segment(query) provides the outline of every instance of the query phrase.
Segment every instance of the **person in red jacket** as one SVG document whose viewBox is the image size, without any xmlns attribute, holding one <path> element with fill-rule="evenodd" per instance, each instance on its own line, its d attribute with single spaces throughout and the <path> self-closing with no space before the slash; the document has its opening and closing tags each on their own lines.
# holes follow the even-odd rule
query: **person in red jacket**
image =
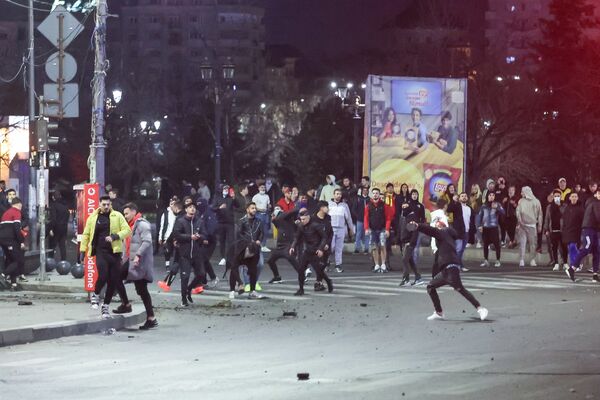
<svg viewBox="0 0 600 400">
<path fill-rule="evenodd" d="M 0 284 L 7 285 L 5 274 L 10 277 L 10 290 L 20 290 L 16 279 L 24 272 L 24 251 L 25 247 L 23 235 L 21 231 L 21 211 L 22 205 L 21 201 L 18 197 L 14 197 L 11 201 L 11 206 L 2 216 L 0 226 L 0 244 L 5 255 L 5 269 L 4 273 L 0 275 Z"/>
<path fill-rule="evenodd" d="M 386 256 L 386 241 L 390 235 L 391 223 L 395 212 L 394 208 L 384 203 L 381 197 L 380 188 L 372 188 L 372 200 L 366 205 L 364 215 L 364 221 L 365 233 L 371 236 L 371 247 L 375 264 L 372 272 L 386 273 L 388 270 L 385 264 Z"/>
<path fill-rule="evenodd" d="M 289 212 L 293 211 L 295 207 L 295 203 L 292 199 L 292 194 L 291 189 L 288 188 L 284 189 L 284 196 L 275 204 L 281 208 L 283 212 Z"/>
</svg>

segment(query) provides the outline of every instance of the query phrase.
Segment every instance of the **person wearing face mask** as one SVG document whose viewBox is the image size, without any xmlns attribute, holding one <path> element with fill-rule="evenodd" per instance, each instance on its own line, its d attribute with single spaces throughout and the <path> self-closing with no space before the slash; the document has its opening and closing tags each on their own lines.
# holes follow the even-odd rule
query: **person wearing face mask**
<svg viewBox="0 0 600 400">
<path fill-rule="evenodd" d="M 568 248 L 569 256 L 569 261 L 571 265 L 575 265 L 574 261 L 579 252 L 584 214 L 584 208 L 580 202 L 578 193 L 575 192 L 570 194 L 568 203 L 562 208 L 561 229 L 561 235 L 562 243 Z M 585 247 L 591 245 L 591 240 L 589 244 L 586 239 Z M 568 270 L 569 264 L 565 264 L 565 270 Z"/>
<path fill-rule="evenodd" d="M 544 233 L 550 240 L 550 254 L 554 264 L 553 271 L 559 271 L 560 269 L 558 257 L 559 251 L 564 265 L 568 267 L 567 250 L 567 246 L 562 242 L 561 233 L 561 219 L 562 215 L 561 198 L 562 194 L 560 190 L 553 190 L 552 197 L 553 201 L 547 207 L 543 227 Z"/>
<path fill-rule="evenodd" d="M 336 183 L 336 179 L 334 175 L 327 175 L 326 179 L 326 183 L 321 190 L 321 195 L 320 193 L 319 200 L 322 201 L 331 201 L 333 198 L 333 194 L 334 190 L 339 188 L 339 187 Z"/>
<path fill-rule="evenodd" d="M 252 202 L 256 204 L 257 211 L 256 218 L 261 221 L 263 229 L 263 237 L 261 245 L 261 252 L 268 252 L 272 251 L 266 246 L 266 241 L 269 233 L 270 221 L 269 214 L 271 210 L 271 205 L 270 198 L 266 192 L 266 186 L 262 183 L 259 187 L 259 192 L 252 197 Z"/>
<path fill-rule="evenodd" d="M 218 233 L 220 252 L 222 258 L 219 263 L 219 266 L 225 266 L 226 262 L 226 250 L 234 241 L 235 228 L 234 221 L 234 209 L 239 209 L 241 206 L 235 197 L 235 193 L 230 191 L 230 185 L 224 185 L 220 196 L 215 196 L 212 207 L 216 213 L 219 224 Z"/>
</svg>

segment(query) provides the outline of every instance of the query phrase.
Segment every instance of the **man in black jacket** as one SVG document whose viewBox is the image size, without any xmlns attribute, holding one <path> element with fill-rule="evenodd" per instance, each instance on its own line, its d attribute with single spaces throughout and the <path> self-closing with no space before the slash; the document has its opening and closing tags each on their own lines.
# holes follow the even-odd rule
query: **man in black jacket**
<svg viewBox="0 0 600 400">
<path fill-rule="evenodd" d="M 298 271 L 299 290 L 294 294 L 299 296 L 304 294 L 305 271 L 309 264 L 315 269 L 317 276 L 317 280 L 322 279 L 326 281 L 329 292 L 333 292 L 333 286 L 331 281 L 324 271 L 325 266 L 322 262 L 327 241 L 327 236 L 323 224 L 316 221 L 314 216 L 310 216 L 306 210 L 299 213 L 300 219 L 300 224 L 297 229 L 295 238 L 289 251 L 290 256 L 294 254 L 297 247 L 303 245 L 304 248 L 300 257 L 300 267 Z"/>
<path fill-rule="evenodd" d="M 579 201 L 579 193 L 574 192 L 569 195 L 569 200 L 567 204 L 563 206 L 562 210 L 561 227 L 561 238 L 563 245 L 567 246 L 568 250 L 570 263 L 574 265 L 573 262 L 577 256 L 580 243 L 583 219 L 584 215 L 584 208 Z"/>
<path fill-rule="evenodd" d="M 444 318 L 442 307 L 436 289 L 449 284 L 453 289 L 457 291 L 476 308 L 481 320 L 485 320 L 488 314 L 488 310 L 482 306 L 468 290 L 464 288 L 460 278 L 460 272 L 461 266 L 456 247 L 456 241 L 459 237 L 456 231 L 450 227 L 446 227 L 444 222 L 438 220 L 436 227 L 432 227 L 427 224 L 412 222 L 409 225 L 409 230 L 416 230 L 427 235 L 435 238 L 438 249 L 437 260 L 440 271 L 427 286 L 427 291 L 431 298 L 434 305 L 435 311 L 432 315 L 428 317 L 428 320 L 435 320 Z"/>
<path fill-rule="evenodd" d="M 369 203 L 370 200 L 368 187 L 361 187 L 358 195 L 355 199 L 353 206 L 352 214 L 355 220 L 356 227 L 355 246 L 354 254 L 357 254 L 364 250 L 364 254 L 369 254 L 370 238 L 365 232 L 364 219 L 364 214 L 365 208 Z"/>
<path fill-rule="evenodd" d="M 331 249 L 330 245 L 333 239 L 334 233 L 331 221 L 331 217 L 329 214 L 329 204 L 325 201 L 318 201 L 317 206 L 317 211 L 313 216 L 314 220 L 322 225 L 326 236 L 326 243 L 323 256 L 320 261 L 322 267 L 325 272 L 328 272 L 329 260 L 331 253 Z M 323 275 L 319 279 L 318 275 L 314 287 L 315 291 L 324 291 L 325 289 L 323 282 Z M 307 267 L 305 274 L 306 279 L 310 278 L 311 269 Z"/>
<path fill-rule="evenodd" d="M 221 193 L 216 193 L 214 197 L 212 209 L 216 212 L 219 224 L 217 234 L 219 239 L 220 251 L 222 259 L 219 263 L 220 266 L 224 266 L 226 262 L 225 258 L 227 249 L 234 241 L 235 232 L 234 219 L 234 209 L 240 208 L 240 205 L 229 185 L 224 185 Z"/>
<path fill-rule="evenodd" d="M 56 190 L 52 196 L 52 202 L 49 207 L 49 222 L 48 226 L 49 242 L 49 246 L 51 250 L 51 257 L 55 257 L 55 250 L 58 245 L 60 252 L 60 260 L 62 261 L 66 260 L 66 241 L 67 231 L 70 214 L 68 207 L 63 203 L 61 193 Z"/>
<path fill-rule="evenodd" d="M 399 221 L 399 229 L 401 233 L 401 242 L 403 246 L 403 277 L 400 286 L 406 286 L 410 281 L 410 268 L 414 272 L 415 279 L 411 285 L 420 285 L 424 283 L 418 270 L 416 262 L 415 251 L 418 241 L 419 232 L 417 230 L 409 231 L 406 225 L 411 222 L 421 223 L 425 223 L 425 207 L 418 201 L 419 195 L 417 190 L 413 189 L 410 194 L 410 199 L 408 203 L 402 204 L 401 208 L 402 212 Z"/>
<path fill-rule="evenodd" d="M 175 240 L 177 244 L 179 253 L 179 262 L 181 274 L 181 286 L 182 306 L 186 307 L 193 302 L 191 295 L 202 293 L 204 289 L 200 284 L 205 278 L 204 258 L 205 254 L 203 246 L 208 244 L 208 236 L 203 222 L 196 214 L 196 208 L 195 204 L 191 203 L 185 206 L 185 216 L 176 220 L 173 231 Z M 193 268 L 195 277 L 188 286 L 189 278 Z"/>
<path fill-rule="evenodd" d="M 593 282 L 600 282 L 598 275 L 600 260 L 600 253 L 598 239 L 598 232 L 600 229 L 600 191 L 596 191 L 593 198 L 587 200 L 584 213 L 582 225 L 581 242 L 582 248 L 578 250 L 574 259 L 570 260 L 571 264 L 565 272 L 574 283 L 575 279 L 575 268 L 581 264 L 583 258 L 591 253 L 593 257 L 592 263 L 593 271 Z"/>
<path fill-rule="evenodd" d="M 268 262 L 267 262 L 273 273 L 273 277 L 268 283 L 279 283 L 283 280 L 280 275 L 276 263 L 278 259 L 285 258 L 297 272 L 300 267 L 296 258 L 289 254 L 289 250 L 294 238 L 296 227 L 296 219 L 298 215 L 298 211 L 283 212 L 280 207 L 276 206 L 274 210 L 272 222 L 277 229 L 277 242 L 276 247 L 272 252 Z"/>
</svg>

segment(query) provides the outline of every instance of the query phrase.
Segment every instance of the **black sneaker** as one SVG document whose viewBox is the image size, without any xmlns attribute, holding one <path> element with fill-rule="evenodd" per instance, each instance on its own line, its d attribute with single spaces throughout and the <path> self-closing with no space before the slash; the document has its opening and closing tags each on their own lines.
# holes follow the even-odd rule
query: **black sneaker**
<svg viewBox="0 0 600 400">
<path fill-rule="evenodd" d="M 18 281 L 21 282 L 29 282 L 25 275 L 21 274 L 18 278 Z"/>
<path fill-rule="evenodd" d="M 275 276 L 277 277 L 274 277 L 268 282 L 269 284 L 280 283 L 282 282 L 282 278 L 279 276 Z"/>
<path fill-rule="evenodd" d="M 599 279 L 598 274 L 594 274 L 592 278 L 592 281 L 595 283 L 600 283 L 600 277 Z"/>
<path fill-rule="evenodd" d="M 18 283 L 15 283 L 11 284 L 10 290 L 14 292 L 21 291 L 22 291 L 22 287 Z"/>
<path fill-rule="evenodd" d="M 315 282 L 314 287 L 314 291 L 325 291 L 325 286 L 320 282 Z"/>
<path fill-rule="evenodd" d="M 410 278 L 408 276 L 404 276 L 406 277 L 403 277 L 401 282 L 399 286 L 405 286 L 409 284 L 410 282 Z"/>
<path fill-rule="evenodd" d="M 193 301 L 191 293 L 188 293 L 187 296 L 187 300 L 190 304 L 194 302 Z"/>
<path fill-rule="evenodd" d="M 112 311 L 115 314 L 120 314 L 131 313 L 132 311 L 132 309 L 131 304 L 126 305 L 124 304 L 120 304 L 117 308 Z"/>
<path fill-rule="evenodd" d="M 575 282 L 575 273 L 572 267 L 569 267 L 565 272 L 570 279 L 574 282 Z"/>
<path fill-rule="evenodd" d="M 154 320 L 146 320 L 146 321 L 143 325 L 139 326 L 139 329 L 142 330 L 150 330 L 150 329 L 158 327 L 158 322 L 155 318 Z"/>
<path fill-rule="evenodd" d="M 354 252 L 354 254 L 358 254 L 361 252 L 357 249 L 355 249 Z"/>
<path fill-rule="evenodd" d="M 11 285 L 10 283 L 6 278 L 4 274 L 0 274 L 0 289 L 5 290 L 10 289 Z"/>
<path fill-rule="evenodd" d="M 363 254 L 365 255 L 369 255 L 371 253 L 369 251 L 365 250 Z"/>
<path fill-rule="evenodd" d="M 181 307 L 189 307 L 189 302 L 188 304 L 187 298 L 183 298 L 182 300 Z"/>
<path fill-rule="evenodd" d="M 304 290 L 302 289 L 298 289 L 297 292 L 294 293 L 295 296 L 300 296 L 304 295 Z"/>
</svg>

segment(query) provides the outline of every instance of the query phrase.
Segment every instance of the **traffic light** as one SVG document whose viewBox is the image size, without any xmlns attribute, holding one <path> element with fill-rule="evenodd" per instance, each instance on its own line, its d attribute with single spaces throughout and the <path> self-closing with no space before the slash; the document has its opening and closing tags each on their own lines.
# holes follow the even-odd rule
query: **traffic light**
<svg viewBox="0 0 600 400">
<path fill-rule="evenodd" d="M 61 166 L 60 153 L 56 151 L 49 151 L 48 154 L 48 167 L 51 168 L 57 168 Z"/>
<path fill-rule="evenodd" d="M 58 123 L 54 122 L 50 122 L 48 118 L 43 117 L 39 118 L 35 121 L 35 126 L 32 132 L 32 136 L 30 142 L 30 148 L 31 152 L 43 152 L 48 151 L 50 145 L 56 145 L 60 139 L 57 137 L 49 136 L 52 131 L 58 129 Z"/>
</svg>

